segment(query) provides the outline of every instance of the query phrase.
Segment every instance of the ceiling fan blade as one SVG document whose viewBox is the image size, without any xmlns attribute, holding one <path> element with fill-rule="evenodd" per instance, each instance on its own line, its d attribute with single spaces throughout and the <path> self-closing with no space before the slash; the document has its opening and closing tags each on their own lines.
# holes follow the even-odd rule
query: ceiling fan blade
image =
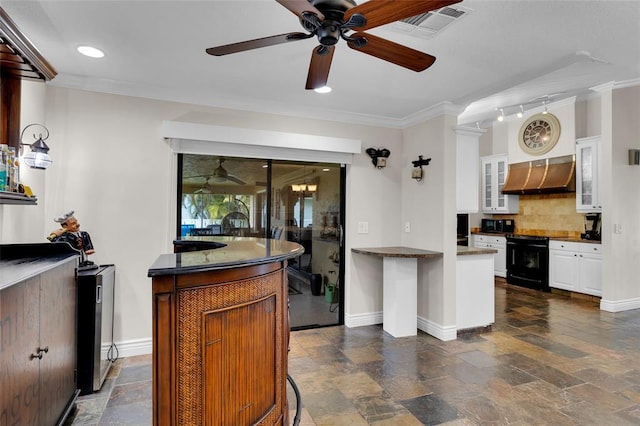
<svg viewBox="0 0 640 426">
<path fill-rule="evenodd" d="M 348 46 L 353 49 L 417 72 L 423 71 L 432 65 L 436 59 L 435 57 L 377 36 L 367 33 L 359 32 L 352 35 L 353 39 L 365 38 L 367 42 L 362 47 L 360 42 L 348 41 Z"/>
<path fill-rule="evenodd" d="M 310 90 L 320 88 L 326 86 L 333 56 L 335 48 L 335 46 L 319 46 L 313 50 L 305 89 Z"/>
<path fill-rule="evenodd" d="M 215 47 L 207 48 L 206 51 L 209 55 L 219 56 L 246 51 L 259 48 L 305 39 L 312 37 L 314 35 L 298 32 L 294 32 L 256 39 L 235 43 Z"/>
<path fill-rule="evenodd" d="M 361 27 L 357 27 L 358 30 L 366 30 L 421 14 L 432 10 L 436 10 L 446 6 L 460 2 L 462 0 L 369 0 L 367 2 L 354 7 L 346 11 L 344 15 L 344 22 L 348 21 L 353 14 L 360 14 L 366 17 L 366 24 Z"/>
<path fill-rule="evenodd" d="M 226 178 L 227 180 L 235 183 L 241 185 L 246 185 L 246 182 L 234 176 L 230 175 L 229 174 Z"/>
<path fill-rule="evenodd" d="M 324 15 L 307 0 L 275 0 L 280 4 L 301 18 L 304 12 L 314 13 L 321 21 L 325 19 Z"/>
</svg>

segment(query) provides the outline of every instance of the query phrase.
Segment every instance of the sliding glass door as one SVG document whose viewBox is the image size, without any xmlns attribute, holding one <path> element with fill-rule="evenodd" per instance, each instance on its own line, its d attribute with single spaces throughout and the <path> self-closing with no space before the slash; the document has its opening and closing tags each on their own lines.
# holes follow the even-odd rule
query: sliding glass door
<svg viewBox="0 0 640 426">
<path fill-rule="evenodd" d="M 288 268 L 291 329 L 313 328 L 343 323 L 342 303 L 343 245 L 344 168 L 337 164 L 300 162 L 264 159 L 228 158 L 201 155 L 181 154 L 179 158 L 178 212 L 178 232 L 181 237 L 192 235 L 206 236 L 227 235 L 264 237 L 292 241 L 301 244 L 306 251 L 303 255 L 290 261 Z"/>
</svg>

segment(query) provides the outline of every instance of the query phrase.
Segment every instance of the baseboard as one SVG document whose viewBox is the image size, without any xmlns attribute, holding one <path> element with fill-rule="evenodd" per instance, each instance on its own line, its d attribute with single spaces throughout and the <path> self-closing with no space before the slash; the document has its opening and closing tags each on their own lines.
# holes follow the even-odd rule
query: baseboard
<svg viewBox="0 0 640 426">
<path fill-rule="evenodd" d="M 350 328 L 363 326 L 374 325 L 383 323 L 383 312 L 379 310 L 379 312 L 351 315 L 345 313 L 345 325 Z"/>
<path fill-rule="evenodd" d="M 457 340 L 457 330 L 456 326 L 444 326 L 437 324 L 422 317 L 418 316 L 418 328 L 428 334 L 443 341 Z"/>
<path fill-rule="evenodd" d="M 141 355 L 145 355 L 152 354 L 152 349 L 153 347 L 151 338 L 147 338 L 143 339 L 136 339 L 127 341 L 115 342 L 117 348 L 117 352 L 118 358 L 123 358 Z"/>
<path fill-rule="evenodd" d="M 635 299 L 630 299 L 615 301 L 601 299 L 600 304 L 600 309 L 604 311 L 611 312 L 619 312 L 636 309 L 640 309 L 640 298 L 633 298 Z"/>
<path fill-rule="evenodd" d="M 419 316 L 417 317 L 417 328 L 432 336 L 444 341 L 456 340 L 457 336 L 457 331 L 456 326 L 450 326 L 444 327 Z M 356 327 L 380 324 L 383 324 L 383 312 L 379 312 L 351 315 L 345 313 L 345 326 L 352 328 L 352 327 Z"/>
</svg>

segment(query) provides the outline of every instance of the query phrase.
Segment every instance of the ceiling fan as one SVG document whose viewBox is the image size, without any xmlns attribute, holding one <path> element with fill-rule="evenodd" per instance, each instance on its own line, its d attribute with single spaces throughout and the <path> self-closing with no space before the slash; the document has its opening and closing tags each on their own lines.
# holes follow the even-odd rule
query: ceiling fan
<svg viewBox="0 0 640 426">
<path fill-rule="evenodd" d="M 223 157 L 218 158 L 218 166 L 214 169 L 212 174 L 209 175 L 193 176 L 184 179 L 200 178 L 205 176 L 206 180 L 201 188 L 197 189 L 194 193 L 211 193 L 213 189 L 212 182 L 216 184 L 220 184 L 231 183 L 239 185 L 246 185 L 246 182 L 235 176 L 229 173 L 222 165 L 225 160 L 226 159 Z"/>
<path fill-rule="evenodd" d="M 425 70 L 435 62 L 435 57 L 363 31 L 444 7 L 462 0 L 370 0 L 359 5 L 353 0 L 275 0 L 280 4 L 298 16 L 302 27 L 308 33 L 296 32 L 288 33 L 219 46 L 206 49 L 207 54 L 219 56 L 316 37 L 321 44 L 313 50 L 305 89 L 316 89 L 326 86 L 335 46 L 342 37 L 350 48 L 417 72 Z"/>
</svg>

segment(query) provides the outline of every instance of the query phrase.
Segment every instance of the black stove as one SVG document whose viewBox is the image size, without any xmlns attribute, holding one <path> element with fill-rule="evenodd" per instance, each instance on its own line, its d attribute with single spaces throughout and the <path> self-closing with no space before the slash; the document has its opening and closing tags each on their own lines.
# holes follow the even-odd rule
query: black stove
<svg viewBox="0 0 640 426">
<path fill-rule="evenodd" d="M 517 285 L 537 290 L 549 292 L 550 290 L 548 283 L 549 267 L 549 254 L 548 250 L 549 242 L 549 238 L 544 236 L 506 234 L 507 248 L 507 283 Z"/>
<path fill-rule="evenodd" d="M 542 242 L 546 242 L 548 245 L 549 237 L 543 236 L 526 235 L 516 234 L 507 234 L 506 236 L 507 240 L 512 239 L 510 240 L 517 241 L 523 241 Z"/>
</svg>

